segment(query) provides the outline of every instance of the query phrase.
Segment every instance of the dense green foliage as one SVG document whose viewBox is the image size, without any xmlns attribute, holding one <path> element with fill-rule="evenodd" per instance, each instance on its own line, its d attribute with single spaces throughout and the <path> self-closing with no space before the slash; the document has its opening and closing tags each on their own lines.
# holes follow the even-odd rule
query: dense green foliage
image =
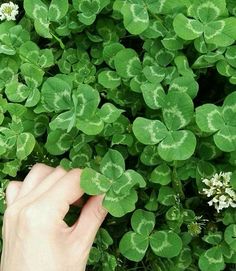
<svg viewBox="0 0 236 271">
<path fill-rule="evenodd" d="M 88 195 L 106 194 L 103 204 L 110 213 L 98 234 L 90 254 L 88 270 L 105 271 L 147 270 L 158 271 L 208 271 L 235 270 L 236 258 L 236 214 L 234 205 L 236 201 L 236 174 L 232 173 L 230 180 L 223 176 L 214 178 L 225 178 L 225 193 L 233 198 L 230 204 L 217 211 L 202 190 L 207 189 L 203 179 L 209 179 L 221 172 L 234 172 L 236 167 L 236 0 L 23 0 L 18 0 L 19 12 L 16 21 L 0 21 L 0 169 L 1 193 L 1 214 L 5 211 L 4 190 L 11 179 L 22 180 L 35 162 L 42 162 L 52 166 L 62 165 L 65 169 L 84 168 L 80 185 Z M 78 217 L 80 209 L 72 206 L 65 220 L 70 224 Z M 225 203 L 224 195 L 218 200 Z"/>
</svg>

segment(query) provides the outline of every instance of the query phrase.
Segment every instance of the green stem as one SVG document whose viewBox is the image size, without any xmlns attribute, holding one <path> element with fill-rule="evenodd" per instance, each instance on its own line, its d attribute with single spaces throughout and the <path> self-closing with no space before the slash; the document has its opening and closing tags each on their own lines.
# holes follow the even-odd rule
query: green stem
<svg viewBox="0 0 236 271">
<path fill-rule="evenodd" d="M 54 34 L 55 33 L 50 32 L 51 35 L 57 40 L 60 45 L 61 49 L 65 50 L 63 49 L 65 49 L 65 46 L 61 39 Z"/>
<path fill-rule="evenodd" d="M 178 177 L 176 168 L 176 164 L 174 161 L 174 165 L 172 175 L 172 183 L 173 187 L 177 194 L 179 194 L 181 200 L 183 200 L 185 197 L 183 190 L 182 183 L 180 179 Z"/>
<path fill-rule="evenodd" d="M 42 148 L 37 141 L 37 139 L 35 143 L 34 152 L 39 156 L 40 156 L 41 159 L 45 158 L 44 157 L 44 153 Z"/>
<path fill-rule="evenodd" d="M 154 18 L 162 23 L 164 21 L 162 19 L 155 14 L 149 11 L 149 12 L 153 18 Z"/>
</svg>

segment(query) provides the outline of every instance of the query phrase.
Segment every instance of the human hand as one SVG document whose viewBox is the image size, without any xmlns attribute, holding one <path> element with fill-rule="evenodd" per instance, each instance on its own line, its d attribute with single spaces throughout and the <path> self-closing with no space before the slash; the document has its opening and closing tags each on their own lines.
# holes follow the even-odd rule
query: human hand
<svg viewBox="0 0 236 271">
<path fill-rule="evenodd" d="M 78 201 L 84 193 L 80 187 L 80 169 L 73 169 L 68 172 L 61 167 L 53 168 L 40 163 L 33 166 L 23 182 L 11 181 L 6 190 L 7 208 L 4 215 L 3 228 L 3 249 L 1 261 L 1 271 L 83 271 L 85 270 L 90 250 L 97 232 L 105 217 L 107 212 L 102 206 L 102 202 L 103 196 L 91 196 L 82 209 L 80 216 L 74 225 L 69 227 L 63 220 L 69 209 L 70 205 Z"/>
</svg>

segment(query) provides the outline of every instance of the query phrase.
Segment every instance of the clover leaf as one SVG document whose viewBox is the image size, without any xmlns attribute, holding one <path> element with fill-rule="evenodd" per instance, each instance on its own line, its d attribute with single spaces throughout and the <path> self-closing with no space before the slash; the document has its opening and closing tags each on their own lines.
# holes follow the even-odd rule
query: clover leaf
<svg viewBox="0 0 236 271">
<path fill-rule="evenodd" d="M 202 131 L 210 133 L 214 133 L 213 138 L 216 145 L 219 149 L 228 152 L 236 150 L 236 141 L 235 136 L 236 128 L 236 124 L 234 120 L 235 118 L 235 113 L 236 93 L 231 93 L 226 98 L 222 107 L 218 107 L 212 104 L 206 104 L 197 108 L 196 109 L 196 120 L 197 124 Z"/>
<path fill-rule="evenodd" d="M 74 0 L 73 1 L 73 5 L 76 11 L 77 10 L 79 12 L 78 17 L 81 22 L 86 25 L 90 25 L 95 21 L 96 17 L 97 14 L 105 7 L 109 4 L 109 0 L 83 0 L 79 2 Z"/>
<path fill-rule="evenodd" d="M 202 271 L 208 270 L 211 271 L 218 271 L 223 270 L 225 269 L 225 265 L 223 255 L 221 250 L 220 247 L 212 247 L 200 255 L 199 262 L 199 266 L 201 270 Z"/>
<path fill-rule="evenodd" d="M 155 217 L 153 213 L 139 209 L 133 213 L 133 214 L 131 218 L 131 224 L 134 231 L 131 231 L 124 234 L 120 242 L 119 247 L 122 254 L 127 258 L 133 261 L 137 262 L 142 260 L 149 245 L 149 236 L 155 225 Z"/>
<path fill-rule="evenodd" d="M 154 253 L 158 256 L 162 257 L 171 258 L 177 256 L 180 252 L 182 248 L 182 241 L 180 237 L 174 232 L 170 231 L 162 230 L 161 231 L 157 231 L 151 235 L 150 240 L 150 245 Z"/>
<path fill-rule="evenodd" d="M 223 15 L 225 15 L 226 3 L 224 0 L 219 0 L 215 1 L 211 0 L 205 1 L 199 0 L 195 0 L 191 7 L 189 14 L 188 13 L 189 17 L 194 17 L 194 19 L 186 17 L 184 14 L 180 13 L 174 18 L 173 25 L 175 31 L 178 36 L 185 40 L 193 40 L 202 36 L 203 35 L 205 39 L 206 43 L 213 44 L 219 47 L 222 46 L 230 46 L 234 41 L 236 36 L 235 17 L 222 18 Z"/>
<path fill-rule="evenodd" d="M 45 4 L 43 1 L 39 0 L 24 0 L 24 8 L 26 12 L 27 15 L 34 20 L 34 24 L 36 32 L 41 36 L 47 38 L 52 38 L 53 35 L 49 28 L 51 20 L 53 22 L 57 22 L 66 15 L 69 6 L 68 1 L 69 0 L 52 0 L 49 5 Z"/>
<path fill-rule="evenodd" d="M 114 58 L 114 64 L 118 74 L 119 75 L 124 78 L 131 78 L 140 74 L 141 72 L 142 66 L 138 56 L 134 49 L 123 49 L 119 51 L 118 52 Z"/>
</svg>

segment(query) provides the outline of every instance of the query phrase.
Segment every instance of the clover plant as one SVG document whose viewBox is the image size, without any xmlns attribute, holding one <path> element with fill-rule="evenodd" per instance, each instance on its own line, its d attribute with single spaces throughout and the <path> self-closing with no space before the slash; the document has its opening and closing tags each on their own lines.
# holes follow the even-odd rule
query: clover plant
<svg viewBox="0 0 236 271">
<path fill-rule="evenodd" d="M 1 223 L 6 206 L 5 190 L 9 181 L 17 179 L 22 181 L 34 163 L 41 162 L 54 167 L 60 165 L 66 169 L 82 168 L 81 187 L 88 196 L 104 194 L 103 205 L 109 213 L 97 235 L 89 256 L 88 270 L 105 271 L 148 270 L 157 271 L 209 271 L 236 270 L 236 57 L 236 0 L 61 0 L 2 0 L 0 4 L 0 198 Z M 81 207 L 71 206 L 65 220 L 69 225 L 77 219 Z"/>
</svg>

